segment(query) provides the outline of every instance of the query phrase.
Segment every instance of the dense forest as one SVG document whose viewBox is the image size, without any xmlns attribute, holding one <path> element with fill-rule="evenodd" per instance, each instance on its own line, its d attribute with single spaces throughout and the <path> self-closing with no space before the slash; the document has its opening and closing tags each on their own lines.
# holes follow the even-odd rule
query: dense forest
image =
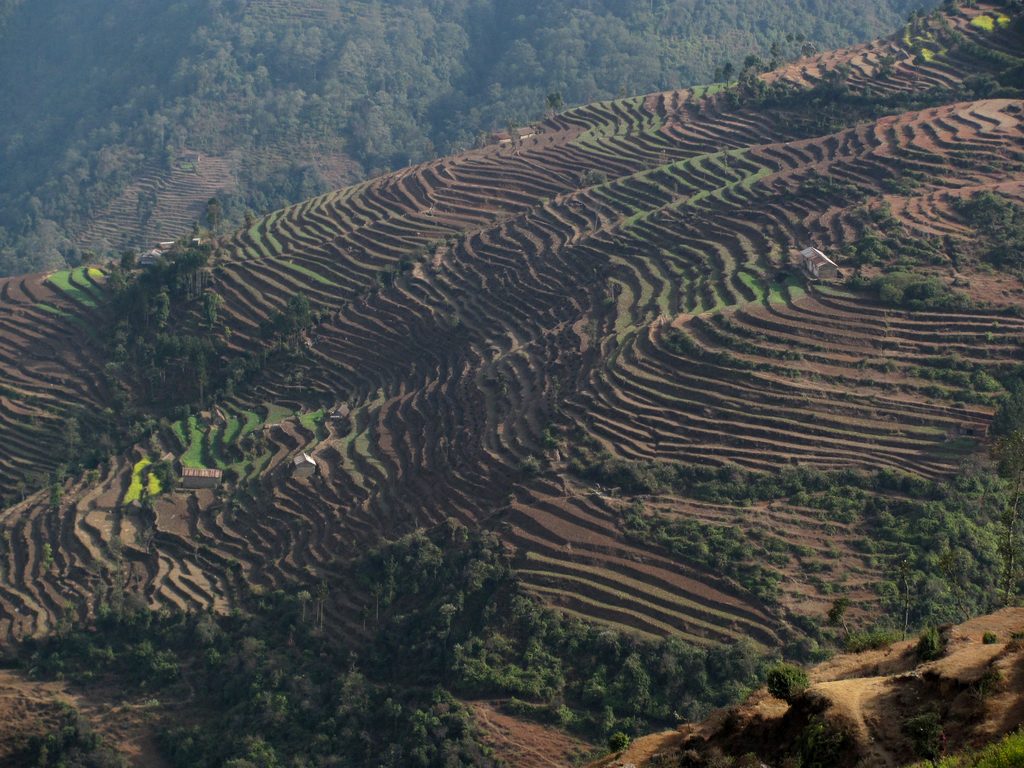
<svg viewBox="0 0 1024 768">
<path fill-rule="evenodd" d="M 313 195 L 341 177 L 353 179 L 473 145 L 488 131 L 539 118 L 549 108 L 710 80 L 737 68 L 748 55 L 790 57 L 891 31 L 921 0 L 824 4 L 816 1 L 757 3 L 748 0 L 720 3 L 681 0 L 509 3 L 475 0 L 327 3 L 220 0 L 143 1 L 55 0 L 33 3 L 4 0 L 0 8 L 0 275 L 76 263 L 104 245 L 81 240 L 82 229 L 145 168 L 169 171 L 186 150 L 230 159 L 234 188 L 223 200 L 223 227 L 240 221 L 246 209 L 260 212 Z M 139 192 L 136 215 L 142 220 L 153 211 L 152 192 Z"/>
</svg>

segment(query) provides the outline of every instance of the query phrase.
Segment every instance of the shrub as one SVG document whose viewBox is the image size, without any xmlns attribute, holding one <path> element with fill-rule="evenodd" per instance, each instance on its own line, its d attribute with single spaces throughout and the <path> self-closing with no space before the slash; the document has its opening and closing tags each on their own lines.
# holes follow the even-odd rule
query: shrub
<svg viewBox="0 0 1024 768">
<path fill-rule="evenodd" d="M 983 635 L 983 644 L 995 644 L 998 640 L 997 635 L 992 632 L 985 632 Z"/>
<path fill-rule="evenodd" d="M 608 746 L 610 751 L 615 752 L 619 752 L 625 749 L 630 744 L 630 737 L 621 731 L 617 731 L 610 736 L 608 740 Z"/>
<path fill-rule="evenodd" d="M 937 712 L 929 711 L 906 720 L 903 726 L 903 731 L 911 740 L 915 754 L 922 758 L 932 760 L 939 756 L 941 745 L 941 735 L 942 731 L 940 719 Z"/>
<path fill-rule="evenodd" d="M 882 303 L 911 310 L 936 309 L 964 309 L 970 305 L 970 301 L 966 296 L 953 291 L 938 278 L 905 272 L 894 272 L 875 279 L 870 285 Z"/>
<path fill-rule="evenodd" d="M 982 701 L 992 694 L 995 690 L 999 688 L 1004 679 L 1002 673 L 996 668 L 990 666 L 973 686 L 973 691 L 977 698 Z"/>
<path fill-rule="evenodd" d="M 945 641 L 936 627 L 929 627 L 920 636 L 916 649 L 918 657 L 923 661 L 929 661 L 937 659 L 943 655 L 945 648 Z"/>
<path fill-rule="evenodd" d="M 826 722 L 819 716 L 811 720 L 800 734 L 797 746 L 799 758 L 799 764 L 804 768 L 831 768 L 839 764 L 848 739 L 846 734 L 834 725 Z"/>
<path fill-rule="evenodd" d="M 852 653 L 859 653 L 869 650 L 885 648 L 900 639 L 900 635 L 897 631 L 889 629 L 871 629 L 873 630 L 854 632 L 849 635 L 845 644 L 845 651 Z"/>
<path fill-rule="evenodd" d="M 767 671 L 766 681 L 769 692 L 774 696 L 790 703 L 809 686 L 809 681 L 805 671 L 793 665 L 782 663 L 774 666 Z"/>
</svg>

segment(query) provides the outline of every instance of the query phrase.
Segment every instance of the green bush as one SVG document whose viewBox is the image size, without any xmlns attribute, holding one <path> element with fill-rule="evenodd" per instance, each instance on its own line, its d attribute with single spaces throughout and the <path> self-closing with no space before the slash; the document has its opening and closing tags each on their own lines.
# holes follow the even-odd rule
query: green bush
<svg viewBox="0 0 1024 768">
<path fill-rule="evenodd" d="M 809 681 L 805 672 L 797 666 L 781 663 L 770 668 L 767 673 L 766 682 L 769 692 L 774 696 L 790 703 L 809 686 Z"/>
<path fill-rule="evenodd" d="M 937 659 L 941 657 L 945 650 L 945 641 L 936 627 L 929 627 L 920 636 L 916 649 L 917 654 L 919 659 L 923 661 L 929 661 Z"/>
<path fill-rule="evenodd" d="M 852 653 L 859 653 L 869 650 L 881 649 L 889 646 L 901 638 L 899 632 L 889 629 L 873 629 L 873 630 L 854 632 L 849 635 L 845 643 L 845 651 Z"/>
<path fill-rule="evenodd" d="M 893 306 L 912 310 L 963 309 L 970 307 L 970 299 L 964 295 L 952 290 L 938 278 L 906 272 L 894 272 L 872 280 L 871 286 L 881 302 Z"/>
<path fill-rule="evenodd" d="M 799 758 L 799 764 L 804 768 L 832 768 L 840 763 L 840 759 L 848 741 L 847 734 L 832 724 L 827 723 L 820 716 L 811 720 L 801 733 L 798 740 L 797 747 Z"/>
<path fill-rule="evenodd" d="M 919 757 L 932 760 L 939 756 L 941 745 L 941 734 L 942 730 L 940 718 L 937 712 L 929 711 L 906 720 L 903 726 L 903 731 L 911 740 L 915 754 Z"/>
<path fill-rule="evenodd" d="M 983 635 L 983 644 L 995 644 L 998 640 L 997 635 L 992 632 L 985 632 Z"/>
<path fill-rule="evenodd" d="M 610 751 L 615 752 L 619 752 L 625 749 L 630 743 L 630 737 L 621 731 L 617 731 L 610 736 L 608 740 L 608 746 Z"/>
<path fill-rule="evenodd" d="M 1024 731 L 1020 731 L 1006 737 L 1000 741 L 990 745 L 977 752 L 971 751 L 947 757 L 937 763 L 931 762 L 917 764 L 914 768 L 1013 768 L 1024 765 Z"/>
</svg>

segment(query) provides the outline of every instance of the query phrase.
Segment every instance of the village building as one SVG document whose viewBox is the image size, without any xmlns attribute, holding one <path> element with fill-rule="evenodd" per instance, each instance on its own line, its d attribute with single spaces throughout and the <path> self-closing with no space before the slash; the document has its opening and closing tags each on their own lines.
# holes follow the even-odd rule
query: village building
<svg viewBox="0 0 1024 768">
<path fill-rule="evenodd" d="M 308 478 L 317 472 L 318 466 L 315 460 L 304 451 L 293 459 L 293 476 L 300 479 Z"/>
<path fill-rule="evenodd" d="M 351 415 L 351 409 L 347 402 L 343 404 L 331 411 L 329 417 L 331 424 L 338 434 L 343 435 L 348 434 L 352 426 L 350 417 Z"/>
<path fill-rule="evenodd" d="M 800 252 L 801 265 L 808 274 L 818 279 L 837 279 L 839 275 L 838 265 L 830 259 L 821 251 L 813 247 L 808 247 Z"/>
<path fill-rule="evenodd" d="M 181 470 L 181 483 L 183 488 L 191 489 L 206 488 L 215 488 L 219 486 L 222 478 L 222 471 L 218 469 L 183 467 Z"/>
<path fill-rule="evenodd" d="M 164 253 L 157 248 L 154 248 L 140 255 L 137 261 L 138 266 L 143 267 L 149 267 L 158 264 Z"/>
<path fill-rule="evenodd" d="M 500 145 L 506 145 L 512 143 L 514 138 L 521 142 L 537 135 L 536 129 L 531 126 L 526 126 L 519 128 L 514 128 L 512 132 L 504 131 L 499 131 L 492 133 L 490 139 L 491 143 L 496 143 Z"/>
</svg>

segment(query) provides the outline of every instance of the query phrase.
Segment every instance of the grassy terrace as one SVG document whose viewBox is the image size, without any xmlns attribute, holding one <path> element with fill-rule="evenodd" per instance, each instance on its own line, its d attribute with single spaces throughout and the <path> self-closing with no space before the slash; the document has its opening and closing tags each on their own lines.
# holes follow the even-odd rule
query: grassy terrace
<svg viewBox="0 0 1024 768">
<path fill-rule="evenodd" d="M 51 284 L 77 303 L 89 308 L 97 308 L 100 297 L 96 287 L 88 278 L 99 279 L 104 275 L 99 269 L 87 267 L 77 267 L 71 270 L 64 270 L 53 273 L 47 279 Z"/>
<path fill-rule="evenodd" d="M 144 491 L 150 497 L 156 496 L 164 490 L 158 477 L 149 470 L 152 463 L 150 458 L 142 458 L 133 465 L 129 487 L 122 500 L 122 504 L 129 504 L 141 499 Z"/>
</svg>

